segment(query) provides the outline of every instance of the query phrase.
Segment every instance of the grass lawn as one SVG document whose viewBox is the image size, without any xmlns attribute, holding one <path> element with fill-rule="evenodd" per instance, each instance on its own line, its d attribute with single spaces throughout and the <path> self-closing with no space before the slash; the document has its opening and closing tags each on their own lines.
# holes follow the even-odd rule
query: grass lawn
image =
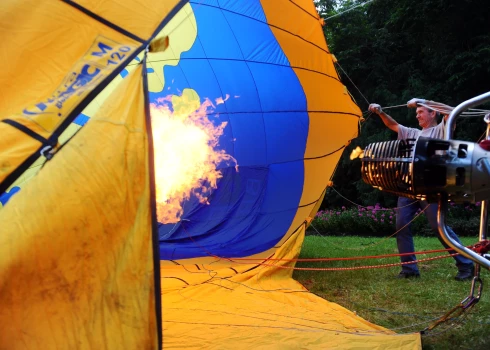
<svg viewBox="0 0 490 350">
<path fill-rule="evenodd" d="M 405 333 L 421 331 L 468 296 L 470 292 L 471 282 L 459 282 L 453 279 L 457 271 L 452 257 L 420 263 L 421 279 L 401 279 L 394 278 L 400 270 L 400 266 L 385 268 L 367 269 L 347 271 L 305 271 L 295 270 L 293 277 L 315 294 L 330 301 L 335 302 L 358 314 L 365 319 L 400 333 Z M 490 349 L 490 288 L 485 284 L 480 301 L 470 311 L 448 323 L 441 324 L 422 338 L 423 349 Z M 363 237 L 341 237 L 307 236 L 299 258 L 342 257 L 397 254 L 395 238 L 386 239 Z M 393 258 L 327 262 L 299 262 L 296 267 L 346 267 L 387 264 L 398 262 L 399 257 Z M 439 249 L 443 248 L 437 238 L 415 237 L 415 244 L 417 251 Z M 490 282 L 490 271 L 482 269 L 481 276 L 484 284 Z M 477 242 L 477 238 L 462 237 L 463 245 L 469 245 Z M 445 253 L 419 254 L 418 259 L 431 258 Z"/>
</svg>

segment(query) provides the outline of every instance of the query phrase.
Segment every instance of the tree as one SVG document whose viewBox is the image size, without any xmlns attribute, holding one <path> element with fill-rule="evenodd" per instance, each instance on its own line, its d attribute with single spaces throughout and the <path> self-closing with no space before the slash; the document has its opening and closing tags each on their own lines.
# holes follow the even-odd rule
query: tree
<svg viewBox="0 0 490 350">
<path fill-rule="evenodd" d="M 454 106 L 465 100 L 490 90 L 490 35 L 487 18 L 488 2 L 484 0 L 376 0 L 356 8 L 352 8 L 368 1 L 364 0 L 317 0 L 316 4 L 324 18 L 343 13 L 326 21 L 325 32 L 330 51 L 336 55 L 340 66 L 341 77 L 362 110 L 366 112 L 369 102 L 377 102 L 384 106 L 401 105 L 415 96 L 443 102 Z M 367 144 L 397 137 L 394 133 L 386 131 L 378 117 L 372 115 L 362 124 L 361 135 L 346 148 L 333 180 L 338 191 L 350 199 L 363 204 L 373 204 L 373 200 L 386 204 L 393 203 L 393 196 L 384 194 L 364 184 L 360 178 L 360 161 L 350 161 L 349 154 L 356 145 L 364 148 Z M 454 138 L 476 142 L 485 129 L 484 123 L 479 119 L 459 120 Z M 413 111 L 406 108 L 389 109 L 390 114 L 403 125 L 417 126 Z M 346 204 L 333 190 L 329 191 L 322 206 Z"/>
</svg>

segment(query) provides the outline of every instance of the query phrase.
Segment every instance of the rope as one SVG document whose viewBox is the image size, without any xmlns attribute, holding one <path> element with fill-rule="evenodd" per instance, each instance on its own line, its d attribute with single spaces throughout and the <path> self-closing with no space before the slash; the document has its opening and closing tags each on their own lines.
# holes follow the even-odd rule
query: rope
<svg viewBox="0 0 490 350">
<path fill-rule="evenodd" d="M 408 262 L 403 262 L 379 265 L 371 265 L 354 267 L 338 268 L 304 268 L 293 266 L 285 266 L 273 264 L 267 264 L 262 262 L 255 265 L 263 266 L 274 267 L 285 269 L 301 270 L 312 271 L 337 271 L 354 270 L 374 268 L 381 268 L 399 266 L 421 262 L 429 261 L 451 257 L 458 255 L 458 253 L 453 253 L 455 254 L 451 254 L 416 260 Z M 184 230 L 192 241 L 195 244 L 202 249 L 211 257 L 232 262 L 239 264 L 250 264 L 247 262 L 242 263 L 238 260 L 253 260 L 255 259 L 241 258 L 228 258 L 216 256 L 200 245 L 190 236 L 188 232 L 182 224 Z M 415 252 L 413 253 L 404 253 L 400 255 L 419 254 L 423 254 L 426 252 Z M 278 259 L 268 258 L 264 261 L 279 261 L 284 259 Z M 353 258 L 337 258 L 337 260 L 348 260 Z M 292 259 L 288 260 L 292 263 L 300 259 Z M 398 256 L 397 254 L 392 256 Z M 365 258 L 371 258 L 370 256 Z M 304 260 L 307 261 L 308 259 Z"/>
<path fill-rule="evenodd" d="M 446 115 L 451 113 L 454 109 L 454 107 L 449 106 L 439 102 L 431 101 L 430 102 L 422 103 L 417 104 L 426 108 L 431 109 L 435 111 Z M 484 110 L 474 110 L 470 111 L 465 111 L 461 113 L 460 112 L 460 116 L 467 117 L 472 117 L 483 116 L 489 113 L 490 113 L 490 111 Z"/>
<path fill-rule="evenodd" d="M 396 108 L 403 107 L 407 107 L 407 104 L 404 104 L 400 105 L 396 105 L 392 106 L 382 107 L 382 109 L 387 109 Z"/>
<path fill-rule="evenodd" d="M 399 266 L 440 259 L 456 256 L 459 253 L 450 254 L 406 262 L 402 262 L 379 265 L 371 265 L 354 267 L 338 268 L 304 268 L 293 266 L 285 266 L 272 264 L 258 263 L 255 265 L 274 267 L 285 269 L 313 271 L 339 271 L 354 270 L 376 268 L 381 268 Z M 230 258 L 220 257 L 210 252 L 204 247 L 198 244 L 190 235 L 183 224 L 182 227 L 187 234 L 191 241 L 204 251 L 210 256 L 220 260 L 224 260 L 240 264 L 251 264 L 247 262 L 240 262 L 240 260 L 254 260 L 251 258 Z M 279 261 L 283 259 L 266 258 L 265 261 Z M 354 260 L 351 258 L 337 258 L 337 260 Z M 404 253 L 399 255 L 396 254 L 391 256 L 409 255 L 413 253 Z M 412 254 L 423 254 L 426 252 L 415 252 Z M 294 262 L 299 259 L 290 259 L 289 262 Z M 372 258 L 376 258 L 374 255 Z M 365 258 L 371 258 L 370 256 Z M 330 259 L 329 257 L 324 259 Z"/>
<path fill-rule="evenodd" d="M 428 101 L 425 103 L 418 103 L 418 105 L 431 109 L 443 114 L 450 114 L 455 108 L 439 102 L 433 101 Z M 490 110 L 476 109 L 470 109 L 461 113 L 462 116 L 483 116 L 490 113 Z M 383 110 L 387 109 L 403 107 L 407 107 L 407 104 L 398 105 L 382 107 Z"/>
<path fill-rule="evenodd" d="M 477 142 L 475 143 L 478 143 L 484 139 L 485 137 L 486 139 L 486 135 L 487 131 L 485 130 L 479 138 Z"/>
<path fill-rule="evenodd" d="M 304 317 L 299 317 L 296 315 L 263 311 L 257 311 L 251 312 L 251 310 L 234 306 L 233 309 L 226 311 L 221 311 L 219 312 L 230 314 L 238 314 L 239 310 L 247 311 L 247 314 L 242 316 L 263 319 L 268 316 L 280 316 L 286 318 L 288 323 L 294 324 L 294 320 L 310 320 Z M 203 282 L 203 284 L 211 284 L 223 288 L 230 289 L 222 285 L 222 281 L 230 282 L 258 292 L 267 292 L 280 291 L 291 292 L 308 293 L 308 290 L 282 289 L 264 289 L 252 288 L 246 284 L 220 277 L 215 278 L 214 276 L 210 281 Z M 415 323 L 411 325 L 402 327 L 390 328 L 392 330 L 399 330 L 408 328 L 412 328 L 421 324 L 425 324 L 429 322 L 435 321 L 439 318 L 432 318 L 424 316 L 394 312 L 377 308 L 376 309 L 368 308 L 359 305 L 355 306 L 368 310 L 380 311 L 385 312 L 413 317 L 425 318 L 428 319 L 424 322 Z M 184 294 L 184 288 L 178 292 L 181 297 L 186 300 L 192 300 L 201 303 L 206 303 L 206 305 L 221 305 L 219 304 L 207 301 L 206 302 Z M 357 330 L 365 334 L 385 334 L 385 332 L 377 330 Z M 212 310 L 197 308 L 193 308 L 193 310 L 210 311 Z M 326 323 L 318 321 L 320 327 Z M 183 308 L 168 308 L 175 310 L 180 310 Z M 212 283 L 211 280 L 215 280 L 219 283 Z M 397 333 L 401 335 L 406 333 Z M 350 302 L 355 305 L 357 303 Z M 356 329 L 357 327 L 352 328 Z"/>
<path fill-rule="evenodd" d="M 399 266 L 411 264 L 416 264 L 416 263 L 429 261 L 441 259 L 452 257 L 458 255 L 458 253 L 452 254 L 444 255 L 406 262 L 402 262 L 394 263 L 379 265 L 370 265 L 353 267 L 331 268 L 311 268 L 291 266 L 287 266 L 271 264 L 262 263 L 256 264 L 263 266 L 274 267 L 284 269 L 288 269 L 306 271 L 340 271 L 355 270 L 377 268 L 383 268 Z M 227 260 L 234 262 L 232 259 L 222 259 Z M 235 262 L 239 264 L 241 262 Z"/>
<path fill-rule="evenodd" d="M 429 261 L 451 257 L 458 255 L 457 252 L 456 254 L 452 254 L 417 260 L 409 262 L 391 263 L 392 264 L 377 265 L 341 268 L 304 268 L 293 266 L 286 266 L 262 263 L 257 264 L 257 265 L 273 267 L 284 269 L 316 271 L 343 271 L 376 268 L 382 268 L 391 267 L 421 262 Z M 436 320 L 437 324 L 462 319 L 468 314 L 458 315 L 454 318 L 446 317 L 451 313 L 449 313 L 444 316 L 437 321 L 439 319 L 432 319 L 428 321 Z M 395 328 L 399 330 L 410 328 L 412 328 L 421 324 L 425 324 L 425 322 L 419 322 L 411 325 Z M 211 279 L 203 283 L 215 284 L 210 282 L 216 277 L 210 274 L 215 271 L 208 269 L 206 269 Z M 433 330 L 434 326 L 430 326 L 422 331 L 422 335 L 428 335 L 427 329 Z M 434 251 L 418 252 L 413 252 L 416 254 L 420 254 L 440 251 L 442 250 L 432 250 Z M 318 259 L 302 259 L 306 261 L 320 260 Z M 271 259 L 265 259 L 273 261 L 276 260 L 285 260 L 283 259 Z M 218 278 L 225 281 L 230 282 L 228 279 Z M 265 290 L 253 289 L 260 291 L 268 291 L 270 290 Z M 373 257 L 361 257 L 364 258 L 376 258 L 375 256 Z M 189 234 L 189 238 L 196 243 Z M 217 286 L 226 288 L 220 284 Z M 430 335 L 435 335 L 432 331 Z M 342 260 L 346 260 L 350 258 L 345 258 Z M 231 261 L 231 259 L 222 259 Z M 234 262 L 239 264 L 241 262 Z M 187 232 L 184 226 L 184 230 Z M 379 256 L 380 258 L 385 256 Z"/>
<path fill-rule="evenodd" d="M 369 0 L 364 3 L 354 6 L 342 12 L 336 14 L 332 16 L 325 18 L 325 20 L 328 20 L 339 16 L 343 14 L 351 11 L 361 6 L 363 6 L 370 3 L 374 1 L 375 0 Z"/>
<path fill-rule="evenodd" d="M 446 252 L 453 248 L 448 248 L 446 249 L 430 250 L 426 251 L 412 252 L 406 253 L 392 254 L 369 256 L 346 257 L 336 258 L 299 258 L 295 259 L 273 258 L 269 258 L 266 260 L 273 261 L 277 261 L 300 262 L 318 262 L 341 261 L 355 260 L 372 259 L 381 259 L 391 257 L 395 257 L 412 255 L 423 254 Z M 233 258 L 233 261 L 251 261 L 264 260 L 263 258 Z"/>
<path fill-rule="evenodd" d="M 364 99 L 367 103 L 368 105 L 370 104 L 366 97 L 364 96 L 360 90 L 354 83 L 349 76 L 343 69 L 337 61 L 336 63 L 338 66 L 346 76 L 359 93 Z"/>
</svg>

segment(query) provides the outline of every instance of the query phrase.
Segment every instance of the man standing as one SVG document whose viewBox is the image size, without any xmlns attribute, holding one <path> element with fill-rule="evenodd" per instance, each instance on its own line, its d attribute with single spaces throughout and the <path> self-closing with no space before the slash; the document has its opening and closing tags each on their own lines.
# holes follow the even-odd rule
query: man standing
<svg viewBox="0 0 490 350">
<path fill-rule="evenodd" d="M 444 139 L 445 135 L 445 125 L 448 115 L 445 115 L 442 121 L 438 124 L 437 119 L 438 113 L 430 108 L 421 105 L 430 102 L 422 99 L 413 99 L 407 102 L 407 107 L 416 108 L 416 117 L 419 123 L 421 129 L 406 127 L 398 123 L 394 119 L 384 112 L 379 104 L 371 104 L 368 110 L 379 115 L 385 126 L 393 131 L 398 133 L 398 139 L 415 139 L 420 136 L 439 139 Z M 419 208 L 423 210 L 425 209 L 425 213 L 431 227 L 445 248 L 450 248 L 442 239 L 439 234 L 437 220 L 438 203 L 429 204 L 425 201 L 414 200 L 406 197 L 399 197 L 397 207 L 396 227 L 397 231 L 397 243 L 399 254 L 415 252 L 412 232 L 410 223 Z M 461 281 L 472 279 L 474 268 L 472 261 L 461 255 L 454 256 L 458 272 L 454 279 Z M 417 278 L 421 276 L 416 263 L 410 263 L 416 260 L 415 254 L 400 256 L 402 262 L 409 263 L 402 265 L 402 269 L 397 278 Z M 460 243 L 460 240 L 451 228 L 447 227 L 449 236 Z M 452 250 L 448 252 L 452 254 L 456 252 Z"/>
</svg>

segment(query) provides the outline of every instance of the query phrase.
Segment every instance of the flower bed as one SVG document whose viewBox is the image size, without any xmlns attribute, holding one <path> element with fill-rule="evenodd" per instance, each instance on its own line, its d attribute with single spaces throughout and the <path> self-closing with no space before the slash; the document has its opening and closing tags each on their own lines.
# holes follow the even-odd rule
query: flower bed
<svg viewBox="0 0 490 350">
<path fill-rule="evenodd" d="M 344 206 L 337 209 L 328 209 L 319 211 L 308 229 L 308 234 L 318 234 L 335 236 L 344 235 L 372 236 L 379 237 L 390 236 L 396 232 L 396 212 L 395 208 L 384 208 L 377 204 L 373 206 L 361 207 L 362 206 L 347 208 Z M 480 213 L 480 203 L 463 205 L 457 205 L 451 202 L 448 208 L 447 222 L 459 236 L 478 236 L 479 231 Z M 424 213 L 421 213 L 412 223 L 412 229 L 415 235 L 429 236 L 433 235 Z"/>
</svg>

